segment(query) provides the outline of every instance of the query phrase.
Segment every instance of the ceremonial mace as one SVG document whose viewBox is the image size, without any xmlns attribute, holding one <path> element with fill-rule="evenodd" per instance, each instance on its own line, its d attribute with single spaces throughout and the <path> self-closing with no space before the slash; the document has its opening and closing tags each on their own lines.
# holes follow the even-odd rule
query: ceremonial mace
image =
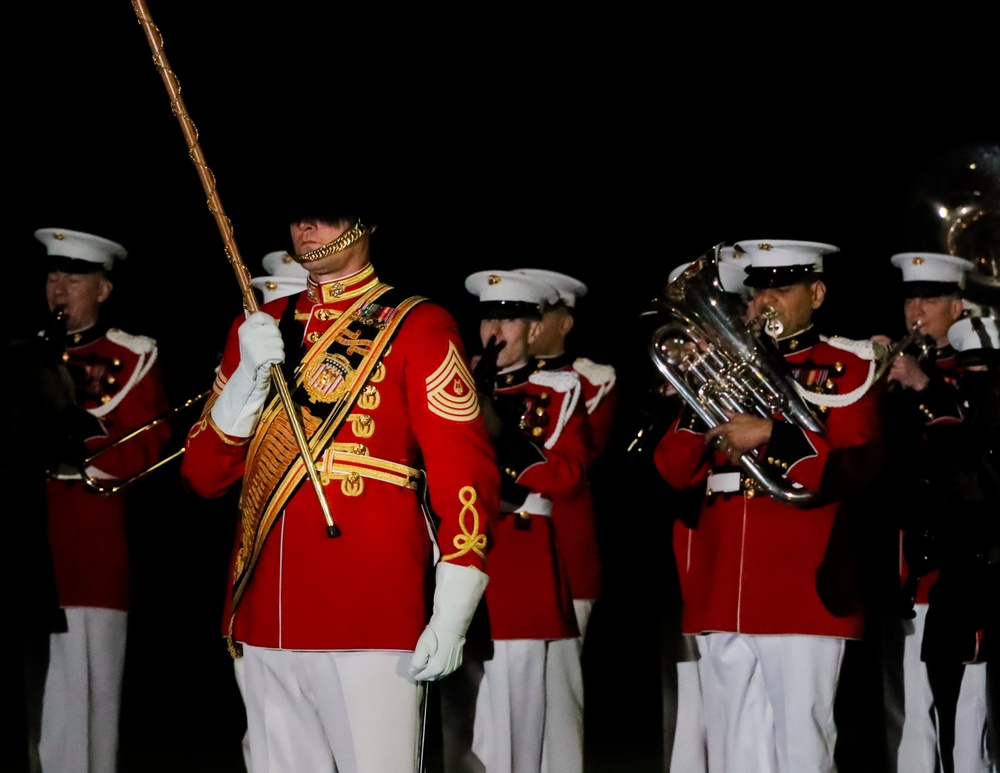
<svg viewBox="0 0 1000 773">
<path fill-rule="evenodd" d="M 249 274 L 243 262 L 233 236 L 232 224 L 224 211 L 216 189 L 215 176 L 206 164 L 198 139 L 198 132 L 183 103 L 180 85 L 164 54 L 162 36 L 150 16 L 144 0 L 132 0 L 132 4 L 153 53 L 153 62 L 160 74 L 170 97 L 172 112 L 179 122 L 188 145 L 189 156 L 197 171 L 204 190 L 208 197 L 207 204 L 214 217 L 224 241 L 226 256 L 234 271 L 242 292 L 244 308 L 251 313 L 259 310 Z M 328 536 L 332 538 L 340 535 L 340 530 L 333 520 L 315 465 L 312 459 L 304 429 L 279 364 L 270 365 L 272 382 L 276 384 L 280 397 L 326 522 Z"/>
</svg>

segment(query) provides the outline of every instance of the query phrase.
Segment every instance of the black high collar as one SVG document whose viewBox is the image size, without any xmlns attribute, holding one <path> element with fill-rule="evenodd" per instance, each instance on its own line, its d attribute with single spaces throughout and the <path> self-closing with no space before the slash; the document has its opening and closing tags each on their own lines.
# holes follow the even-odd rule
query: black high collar
<svg viewBox="0 0 1000 773">
<path fill-rule="evenodd" d="M 565 369 L 566 367 L 571 366 L 575 358 L 567 352 L 562 354 L 549 357 L 536 357 L 532 359 L 532 365 L 536 371 L 546 370 L 548 371 Z"/>
<path fill-rule="evenodd" d="M 496 389 L 509 389 L 523 384 L 527 382 L 529 377 L 536 371 L 534 359 L 525 365 L 514 370 L 496 375 Z"/>
<path fill-rule="evenodd" d="M 108 329 L 108 324 L 99 321 L 90 327 L 80 331 L 66 334 L 65 345 L 67 349 L 75 348 L 85 346 L 92 343 L 101 338 L 105 335 Z"/>
<path fill-rule="evenodd" d="M 812 347 L 820 343 L 819 333 L 814 326 L 810 327 L 796 334 L 775 340 L 776 349 L 783 357 Z"/>
</svg>

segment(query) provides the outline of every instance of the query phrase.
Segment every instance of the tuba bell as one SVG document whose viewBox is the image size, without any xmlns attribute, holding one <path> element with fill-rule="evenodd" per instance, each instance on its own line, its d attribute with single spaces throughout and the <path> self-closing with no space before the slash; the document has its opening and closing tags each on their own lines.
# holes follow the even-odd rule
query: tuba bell
<svg viewBox="0 0 1000 773">
<path fill-rule="evenodd" d="M 727 422 L 727 412 L 750 413 L 769 419 L 776 415 L 800 427 L 822 434 L 824 426 L 812 409 L 799 395 L 781 360 L 763 346 L 754 333 L 752 324 L 743 319 L 744 311 L 740 302 L 723 288 L 718 269 L 721 243 L 693 262 L 655 297 L 643 315 L 666 320 L 652 332 L 648 351 L 657 368 L 694 412 L 710 427 Z M 754 450 L 740 457 L 740 465 L 766 492 L 776 499 L 801 507 L 812 505 L 820 496 L 760 463 Z"/>
<path fill-rule="evenodd" d="M 1000 317 L 1000 143 L 960 144 L 941 154 L 923 167 L 912 186 L 906 201 L 906 235 L 912 249 L 941 251 L 973 261 L 974 267 L 966 274 L 963 298 L 979 307 L 976 313 L 982 316 Z"/>
</svg>

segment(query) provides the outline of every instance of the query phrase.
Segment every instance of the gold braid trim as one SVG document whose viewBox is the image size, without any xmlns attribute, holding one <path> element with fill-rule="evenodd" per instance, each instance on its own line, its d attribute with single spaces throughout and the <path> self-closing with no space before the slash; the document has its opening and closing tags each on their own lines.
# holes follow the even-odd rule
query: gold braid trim
<svg viewBox="0 0 1000 773">
<path fill-rule="evenodd" d="M 440 561 L 449 561 L 462 556 L 471 551 L 477 554 L 481 558 L 485 558 L 487 539 L 486 535 L 480 530 L 481 526 L 479 513 L 475 506 L 477 499 L 477 493 L 472 486 L 464 486 L 458 493 L 462 508 L 459 514 L 459 522 L 462 533 L 457 535 L 453 539 L 453 544 L 457 548 L 457 552 L 442 556 Z M 471 514 L 472 523 L 470 529 L 466 519 Z"/>
<path fill-rule="evenodd" d="M 243 656 L 243 649 L 241 644 L 233 639 L 233 631 L 235 618 L 231 616 L 230 618 L 227 636 L 227 650 L 234 660 Z"/>
<path fill-rule="evenodd" d="M 345 249 L 362 237 L 367 233 L 367 227 L 359 221 L 333 241 L 314 250 L 298 255 L 291 256 L 298 264 L 310 263 L 341 251 Z"/>
<path fill-rule="evenodd" d="M 244 482 L 240 503 L 243 539 L 237 559 L 235 570 L 237 576 L 241 574 L 249 559 L 251 551 L 262 547 L 263 539 L 256 539 L 266 503 L 276 489 L 287 471 L 299 456 L 299 450 L 287 414 L 276 398 L 264 413 L 248 452 Z M 322 421 L 307 411 L 302 411 L 303 425 L 306 436 L 311 438 Z M 277 515 L 277 510 L 271 512 L 271 518 Z M 261 533 L 266 533 L 269 523 Z"/>
<path fill-rule="evenodd" d="M 252 436 L 250 437 L 234 439 L 221 430 L 216 423 L 209 412 L 205 414 L 208 424 L 215 432 L 218 436 L 226 445 L 235 446 L 245 446 L 252 440 Z"/>
<path fill-rule="evenodd" d="M 412 490 L 419 490 L 424 475 L 421 470 L 394 462 L 369 456 L 365 454 L 354 454 L 329 447 L 317 465 L 324 486 L 330 479 L 339 480 L 354 475 L 388 483 Z"/>
</svg>

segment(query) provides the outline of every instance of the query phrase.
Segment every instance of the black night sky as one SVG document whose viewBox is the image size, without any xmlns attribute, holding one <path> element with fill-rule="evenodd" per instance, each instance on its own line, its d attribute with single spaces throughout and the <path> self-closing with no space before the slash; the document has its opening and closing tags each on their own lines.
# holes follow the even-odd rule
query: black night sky
<svg viewBox="0 0 1000 773">
<path fill-rule="evenodd" d="M 972 36 L 902 57 L 903 41 L 838 41 L 775 39 L 733 39 L 717 29 L 682 53 L 674 31 L 667 37 L 660 20 L 582 15 L 577 18 L 496 16 L 488 23 L 399 12 L 395 18 L 363 19 L 354 9 L 304 1 L 253 11 L 236 1 L 146 3 L 161 39 L 243 262 L 257 275 L 263 254 L 286 246 L 287 228 L 276 213 L 283 190 L 295 184 L 358 185 L 377 191 L 382 212 L 376 265 L 385 280 L 409 286 L 449 307 L 465 322 L 471 300 L 461 282 L 472 271 L 533 265 L 571 272 L 591 285 L 580 342 L 601 360 L 626 363 L 635 315 L 665 283 L 670 269 L 720 243 L 749 238 L 796 238 L 837 244 L 841 255 L 829 260 L 831 333 L 859 336 L 899 324 L 890 254 L 913 249 L 939 249 L 919 186 L 928 168 L 956 163 L 964 145 L 998 142 L 1000 131 L 988 97 L 978 91 L 977 48 Z M 240 310 L 241 294 L 184 135 L 131 3 L 32 5 L 18 31 L 33 44 L 10 70 L 16 137 L 8 140 L 8 210 L 16 247 L 14 312 L 39 314 L 41 246 L 31 236 L 38 227 L 74 228 L 115 238 L 129 249 L 114 301 L 123 328 L 157 337 L 167 359 L 180 346 L 186 363 L 211 368 L 224 326 Z M 963 66 L 943 66 L 942 57 L 961 47 Z"/>
</svg>

